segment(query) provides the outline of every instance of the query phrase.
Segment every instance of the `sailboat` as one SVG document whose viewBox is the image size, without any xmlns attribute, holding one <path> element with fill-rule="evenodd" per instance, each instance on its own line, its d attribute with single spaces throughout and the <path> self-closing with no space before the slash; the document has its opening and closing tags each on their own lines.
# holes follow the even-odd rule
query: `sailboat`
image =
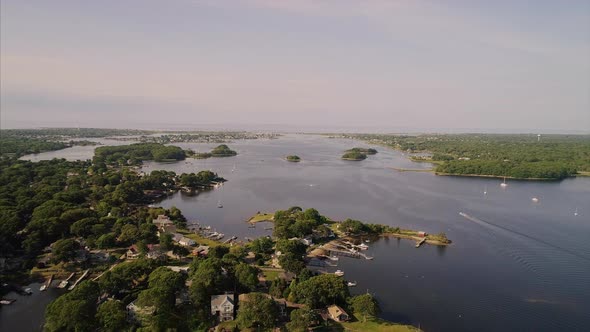
<svg viewBox="0 0 590 332">
<path fill-rule="evenodd" d="M 504 188 L 507 187 L 506 178 L 505 176 L 504 179 L 503 183 L 499 184 L 502 185 L 500 186 Z"/>
<path fill-rule="evenodd" d="M 486 195 L 487 195 L 487 186 L 484 186 L 484 190 L 483 194 Z"/>
<path fill-rule="evenodd" d="M 574 216 L 578 216 L 578 208 L 576 208 L 574 214 Z"/>
</svg>

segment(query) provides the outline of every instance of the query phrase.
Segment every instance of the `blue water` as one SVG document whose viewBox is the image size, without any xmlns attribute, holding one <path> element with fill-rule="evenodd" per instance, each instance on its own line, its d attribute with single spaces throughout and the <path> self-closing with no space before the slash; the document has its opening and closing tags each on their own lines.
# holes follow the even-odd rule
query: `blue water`
<svg viewBox="0 0 590 332">
<path fill-rule="evenodd" d="M 419 326 L 427 331 L 586 331 L 590 325 L 590 207 L 590 178 L 577 178 L 556 182 L 509 181 L 506 189 L 500 188 L 500 180 L 436 176 L 430 173 L 398 172 L 391 168 L 430 168 L 428 164 L 411 162 L 400 152 L 377 146 L 379 153 L 361 162 L 339 160 L 343 150 L 356 146 L 368 146 L 360 142 L 309 135 L 288 135 L 276 140 L 239 141 L 228 145 L 239 152 L 237 157 L 190 160 L 177 163 L 146 163 L 143 170 L 166 169 L 179 173 L 210 169 L 229 180 L 223 187 L 191 197 L 177 194 L 162 202 L 162 206 L 180 208 L 188 219 L 210 225 L 227 236 L 252 237 L 271 233 L 260 227 L 249 229 L 245 220 L 258 211 L 272 211 L 293 206 L 311 207 L 336 220 L 350 218 L 436 233 L 445 232 L 454 243 L 445 248 L 426 245 L 416 249 L 410 240 L 382 239 L 370 245 L 369 254 L 376 257 L 373 261 L 341 259 L 338 268 L 344 270 L 346 279 L 359 282 L 352 292 L 375 294 L 381 303 L 382 317 Z M 209 151 L 215 144 L 177 144 L 198 151 Z M 299 163 L 287 163 L 283 157 L 295 153 L 304 160 Z M 467 212 L 473 219 L 462 218 L 458 212 Z M 217 201 L 222 201 L 224 208 L 217 208 Z M 532 202 L 531 197 L 538 197 L 539 203 Z"/>
</svg>

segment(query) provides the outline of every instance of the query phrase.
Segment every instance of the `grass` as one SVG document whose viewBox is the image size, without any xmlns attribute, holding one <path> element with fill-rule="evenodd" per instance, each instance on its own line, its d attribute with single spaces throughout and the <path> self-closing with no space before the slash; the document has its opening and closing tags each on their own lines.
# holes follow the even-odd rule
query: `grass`
<svg viewBox="0 0 590 332">
<path fill-rule="evenodd" d="M 422 330 L 410 325 L 397 324 L 377 318 L 373 318 L 369 319 L 365 322 L 358 320 L 354 322 L 345 322 L 339 323 L 343 328 L 348 331 L 379 332 L 417 332 Z"/>
<path fill-rule="evenodd" d="M 208 239 L 197 234 L 189 232 L 190 231 L 181 230 L 177 230 L 178 233 L 182 234 L 188 238 L 189 238 L 197 242 L 198 245 L 204 245 L 206 246 L 213 247 L 221 245 L 221 243 L 213 240 L 212 239 Z"/>
<path fill-rule="evenodd" d="M 278 278 L 279 274 L 282 272 L 284 272 L 285 271 L 281 269 L 271 268 L 260 267 L 260 269 L 262 272 L 264 276 L 264 277 L 267 281 L 271 281 Z"/>
<path fill-rule="evenodd" d="M 265 222 L 274 220 L 274 213 L 258 213 L 256 214 L 247 221 L 251 223 L 261 222 Z"/>
</svg>

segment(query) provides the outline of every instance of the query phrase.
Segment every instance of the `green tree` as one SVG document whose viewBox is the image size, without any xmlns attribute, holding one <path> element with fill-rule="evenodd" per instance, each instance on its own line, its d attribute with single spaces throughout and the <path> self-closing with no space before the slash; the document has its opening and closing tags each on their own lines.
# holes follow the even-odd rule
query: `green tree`
<svg viewBox="0 0 590 332">
<path fill-rule="evenodd" d="M 278 318 L 278 309 L 276 303 L 270 298 L 264 294 L 260 293 L 249 293 L 247 296 L 247 301 L 243 301 L 240 305 L 236 321 L 241 328 L 253 328 L 251 327 L 270 329 L 275 325 L 275 322 Z"/>
<path fill-rule="evenodd" d="M 288 331 L 293 332 L 307 332 L 308 328 L 314 325 L 319 319 L 317 312 L 314 310 L 303 307 L 305 308 L 297 309 L 293 310 L 290 315 L 290 322 L 286 326 Z"/>
<path fill-rule="evenodd" d="M 379 305 L 376 299 L 372 295 L 368 294 L 363 294 L 353 297 L 351 300 L 351 305 L 354 311 L 355 315 L 362 316 L 364 321 L 366 321 L 367 317 L 375 317 L 380 311 Z"/>
<path fill-rule="evenodd" d="M 258 274 L 259 270 L 256 268 L 244 263 L 239 263 L 235 268 L 235 277 L 238 282 L 244 289 L 252 291 L 256 288 L 259 282 L 258 279 Z"/>
<path fill-rule="evenodd" d="M 91 281 L 85 281 L 81 283 L 71 292 L 59 297 L 48 305 L 45 314 L 45 330 L 51 332 L 56 331 L 93 331 L 96 326 L 96 305 L 99 294 L 99 289 L 95 283 Z"/>
<path fill-rule="evenodd" d="M 55 262 L 68 262 L 72 260 L 76 257 L 76 249 L 78 249 L 78 244 L 72 237 L 67 239 L 62 239 L 55 242 L 53 246 L 52 253 L 52 260 Z"/>
<path fill-rule="evenodd" d="M 127 325 L 126 318 L 126 313 L 124 304 L 120 301 L 116 300 L 108 300 L 100 305 L 97 311 L 96 318 L 102 327 L 104 331 L 109 331 L 116 332 L 121 331 L 125 329 Z"/>
</svg>

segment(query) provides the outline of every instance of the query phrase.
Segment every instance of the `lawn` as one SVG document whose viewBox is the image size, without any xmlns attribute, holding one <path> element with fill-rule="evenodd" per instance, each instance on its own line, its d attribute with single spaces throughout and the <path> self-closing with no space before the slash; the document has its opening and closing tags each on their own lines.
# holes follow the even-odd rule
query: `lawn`
<svg viewBox="0 0 590 332">
<path fill-rule="evenodd" d="M 376 318 L 374 319 L 367 319 L 367 321 L 363 323 L 360 319 L 354 322 L 339 323 L 346 331 L 381 332 L 418 332 L 422 330 L 410 325 L 406 325 L 398 324 L 386 321 L 381 319 Z"/>
<path fill-rule="evenodd" d="M 210 239 L 205 238 L 197 234 L 182 230 L 177 230 L 177 232 L 197 242 L 198 245 L 203 245 L 211 247 L 213 247 L 221 245 L 221 243 Z"/>
<path fill-rule="evenodd" d="M 251 223 L 261 222 L 270 221 L 274 220 L 274 213 L 258 213 L 256 214 L 247 221 Z"/>
</svg>

